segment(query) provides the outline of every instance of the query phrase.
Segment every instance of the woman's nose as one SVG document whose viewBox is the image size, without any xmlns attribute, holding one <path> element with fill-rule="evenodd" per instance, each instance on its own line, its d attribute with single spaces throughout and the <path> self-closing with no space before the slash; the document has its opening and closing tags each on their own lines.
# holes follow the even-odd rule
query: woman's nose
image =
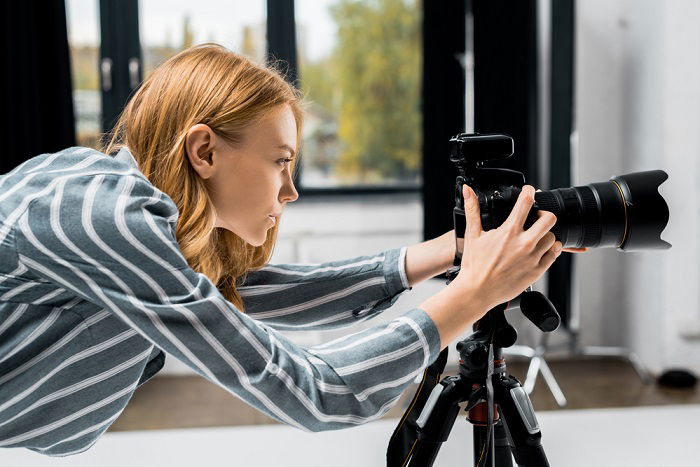
<svg viewBox="0 0 700 467">
<path fill-rule="evenodd" d="M 299 196 L 292 179 L 290 175 L 287 179 L 282 188 L 280 192 L 280 201 L 288 202 L 292 202 L 298 199 L 298 195 Z"/>
</svg>

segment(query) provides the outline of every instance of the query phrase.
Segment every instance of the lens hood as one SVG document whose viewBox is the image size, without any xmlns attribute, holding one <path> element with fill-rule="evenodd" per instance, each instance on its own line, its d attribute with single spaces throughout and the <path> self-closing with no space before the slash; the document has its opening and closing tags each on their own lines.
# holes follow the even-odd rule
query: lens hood
<svg viewBox="0 0 700 467">
<path fill-rule="evenodd" d="M 668 177 L 667 173 L 661 170 L 651 170 L 612 177 L 610 180 L 618 186 L 621 192 L 626 212 L 626 235 L 619 249 L 623 251 L 637 251 L 653 249 L 670 249 L 671 244 L 661 239 L 661 234 L 669 221 L 669 207 L 657 189 Z"/>
</svg>

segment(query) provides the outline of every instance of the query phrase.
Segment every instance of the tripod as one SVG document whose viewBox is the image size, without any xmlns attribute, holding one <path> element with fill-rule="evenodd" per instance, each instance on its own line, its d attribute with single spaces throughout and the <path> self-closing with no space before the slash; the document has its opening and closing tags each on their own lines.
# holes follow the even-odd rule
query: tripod
<svg viewBox="0 0 700 467">
<path fill-rule="evenodd" d="M 506 321 L 504 313 L 509 304 L 502 304 L 492 309 L 473 326 L 475 332 L 456 346 L 460 354 L 459 375 L 448 376 L 437 382 L 447 360 L 447 349 L 443 350 L 438 360 L 426 370 L 420 387 L 390 441 L 387 454 L 388 466 L 432 466 L 441 446 L 448 438 L 460 409 L 459 403 L 466 402 L 467 420 L 473 424 L 475 466 L 512 467 L 512 455 L 519 466 L 549 467 L 541 442 L 541 433 L 529 397 L 517 379 L 507 374 L 503 348 L 513 345 L 517 337 L 517 331 Z M 544 332 L 551 332 L 559 326 L 559 315 L 546 297 L 529 289 L 518 297 L 522 312 Z"/>
</svg>

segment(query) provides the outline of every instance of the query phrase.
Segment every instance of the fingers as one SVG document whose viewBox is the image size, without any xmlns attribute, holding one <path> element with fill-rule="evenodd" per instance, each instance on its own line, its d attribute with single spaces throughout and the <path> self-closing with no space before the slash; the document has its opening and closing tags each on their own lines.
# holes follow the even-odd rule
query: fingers
<svg viewBox="0 0 700 467">
<path fill-rule="evenodd" d="M 518 229 L 522 229 L 526 219 L 534 203 L 534 198 L 535 190 L 533 186 L 529 185 L 524 185 L 522 188 L 518 198 L 506 222 Z"/>
<path fill-rule="evenodd" d="M 531 240 L 538 241 L 548 232 L 554 227 L 557 221 L 557 217 L 552 213 L 548 211 L 543 211 L 541 210 L 537 212 L 538 219 L 527 230 L 527 234 Z"/>
<path fill-rule="evenodd" d="M 555 261 L 559 256 L 562 251 L 556 252 L 551 249 L 545 253 L 542 257 L 539 262 L 539 267 L 543 269 L 543 270 L 547 270 Z"/>
<path fill-rule="evenodd" d="M 538 265 L 545 270 L 549 268 L 564 250 L 563 250 L 561 241 L 556 240 L 554 233 L 547 231 L 538 242 L 535 254 L 539 256 L 541 255 Z M 546 215 L 541 217 L 547 217 Z"/>
<path fill-rule="evenodd" d="M 562 245 L 560 241 L 557 241 L 555 235 L 551 232 L 547 232 L 538 242 L 534 253 L 538 258 L 544 255 L 547 251 L 552 249 L 557 246 L 560 251 L 562 250 Z"/>
<path fill-rule="evenodd" d="M 463 195 L 465 203 L 465 210 L 466 228 L 465 235 L 473 238 L 478 236 L 483 232 L 482 227 L 480 213 L 480 208 L 474 192 L 467 184 L 463 184 Z"/>
</svg>

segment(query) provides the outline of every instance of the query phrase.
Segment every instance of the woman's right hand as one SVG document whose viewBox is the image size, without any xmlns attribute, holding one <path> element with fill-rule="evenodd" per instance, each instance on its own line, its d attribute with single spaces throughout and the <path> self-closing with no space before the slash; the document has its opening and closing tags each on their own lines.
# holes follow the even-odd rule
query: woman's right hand
<svg viewBox="0 0 700 467">
<path fill-rule="evenodd" d="M 466 227 L 460 272 L 453 282 L 455 286 L 467 285 L 470 290 L 477 290 L 488 306 L 487 310 L 499 304 L 507 302 L 517 296 L 540 278 L 562 252 L 562 245 L 550 231 L 557 219 L 553 213 L 546 211 L 539 211 L 537 221 L 525 231 L 524 224 L 534 202 L 535 188 L 530 185 L 524 186 L 507 220 L 498 228 L 483 232 L 481 221 L 479 204 L 472 189 L 465 184 L 463 188 L 465 204 Z"/>
</svg>

